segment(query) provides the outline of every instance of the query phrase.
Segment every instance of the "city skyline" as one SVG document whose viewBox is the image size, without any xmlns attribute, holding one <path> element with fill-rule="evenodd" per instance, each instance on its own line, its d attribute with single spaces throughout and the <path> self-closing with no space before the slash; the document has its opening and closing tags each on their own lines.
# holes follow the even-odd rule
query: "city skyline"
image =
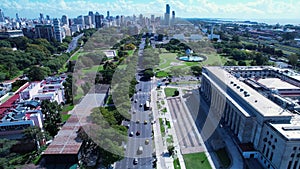
<svg viewBox="0 0 300 169">
<path fill-rule="evenodd" d="M 297 23 L 296 19 L 299 19 L 300 11 L 296 8 L 300 5 L 300 1 L 292 0 L 286 2 L 282 0 L 255 0 L 257 1 L 245 0 L 240 1 L 234 0 L 227 0 L 226 2 L 219 0 L 214 0 L 210 1 L 206 0 L 190 0 L 186 2 L 175 0 L 171 1 L 159 0 L 151 1 L 147 0 L 143 1 L 131 0 L 133 1 L 119 0 L 110 1 L 106 0 L 100 2 L 95 0 L 84 1 L 80 0 L 71 1 L 69 0 L 49 0 L 45 1 L 31 0 L 3 0 L 0 7 L 4 13 L 5 16 L 14 17 L 14 19 L 17 12 L 21 18 L 38 18 L 40 12 L 46 15 L 48 15 L 52 18 L 61 18 L 62 15 L 66 15 L 70 18 L 74 18 L 79 15 L 86 14 L 90 11 L 106 14 L 106 11 L 110 11 L 112 16 L 121 15 L 137 15 L 141 13 L 144 14 L 153 14 L 157 16 L 163 16 L 165 11 L 166 4 L 170 4 L 171 11 L 176 10 L 176 16 L 183 18 L 225 18 L 238 19 L 261 20 L 265 19 L 278 20 L 279 24 L 281 20 L 286 19 L 286 23 L 291 22 Z"/>
</svg>

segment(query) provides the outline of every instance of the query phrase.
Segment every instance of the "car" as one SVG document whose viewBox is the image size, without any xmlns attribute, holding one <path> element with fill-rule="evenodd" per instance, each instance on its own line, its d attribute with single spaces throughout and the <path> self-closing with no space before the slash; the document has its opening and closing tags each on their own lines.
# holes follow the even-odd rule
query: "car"
<svg viewBox="0 0 300 169">
<path fill-rule="evenodd" d="M 147 124 L 149 122 L 146 120 L 144 120 L 144 124 Z"/>
<path fill-rule="evenodd" d="M 144 104 L 140 104 L 140 107 L 144 106 L 142 105 Z"/>
<path fill-rule="evenodd" d="M 130 132 L 129 136 L 133 136 L 133 132 Z"/>
<path fill-rule="evenodd" d="M 149 143 L 149 139 L 146 139 L 145 142 L 146 145 L 150 144 Z"/>
<path fill-rule="evenodd" d="M 125 127 L 129 128 L 130 126 L 130 124 L 126 124 L 128 125 Z"/>
<path fill-rule="evenodd" d="M 142 89 L 139 89 L 139 91 L 142 91 Z"/>
<path fill-rule="evenodd" d="M 137 99 L 135 99 L 134 102 L 137 103 Z"/>
<path fill-rule="evenodd" d="M 136 158 L 134 158 L 133 163 L 135 165 L 139 164 L 138 163 L 138 159 Z"/>
<path fill-rule="evenodd" d="M 140 123 L 140 120 L 137 120 L 136 123 Z"/>
<path fill-rule="evenodd" d="M 139 136 L 140 134 L 139 130 L 138 132 L 137 130 L 136 135 Z"/>
</svg>

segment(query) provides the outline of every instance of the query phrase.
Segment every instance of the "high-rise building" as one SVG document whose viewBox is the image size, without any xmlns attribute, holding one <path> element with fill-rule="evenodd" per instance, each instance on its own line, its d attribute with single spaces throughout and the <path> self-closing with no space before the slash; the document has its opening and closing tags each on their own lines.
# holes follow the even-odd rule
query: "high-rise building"
<svg viewBox="0 0 300 169">
<path fill-rule="evenodd" d="M 175 11 L 172 11 L 172 18 L 174 21 L 175 17 Z"/>
<path fill-rule="evenodd" d="M 54 36 L 54 30 L 52 25 L 48 24 L 49 25 L 36 25 L 35 28 L 35 36 L 38 38 L 43 38 L 49 40 L 47 41 L 51 41 Z"/>
<path fill-rule="evenodd" d="M 77 17 L 76 25 L 77 24 L 79 24 L 83 26 L 84 24 L 84 17 L 81 15 Z"/>
<path fill-rule="evenodd" d="M 60 22 L 56 17 L 53 21 L 54 29 L 55 38 L 58 42 L 62 42 L 63 37 L 62 39 L 62 33 L 61 29 Z"/>
<path fill-rule="evenodd" d="M 168 3 L 166 6 L 166 13 L 169 14 L 170 14 L 170 7 Z"/>
<path fill-rule="evenodd" d="M 91 16 L 91 20 L 93 25 L 95 25 L 95 16 L 92 11 L 89 11 L 88 15 Z"/>
<path fill-rule="evenodd" d="M 95 18 L 95 27 L 97 28 L 101 28 L 102 27 L 102 23 L 103 23 L 104 16 L 99 14 L 100 13 L 96 13 Z"/>
<path fill-rule="evenodd" d="M 61 19 L 62 25 L 68 25 L 69 27 L 69 21 L 67 16 L 65 15 L 63 15 Z"/>
<path fill-rule="evenodd" d="M 49 21 L 50 20 L 50 16 L 48 15 L 46 15 L 46 20 Z"/>
<path fill-rule="evenodd" d="M 107 11 L 107 15 L 106 19 L 109 19 L 110 17 L 110 13 L 111 12 Z"/>
<path fill-rule="evenodd" d="M 86 26 L 91 26 L 92 25 L 92 21 L 91 16 L 87 15 L 89 16 L 84 16 L 84 22 Z"/>
<path fill-rule="evenodd" d="M 17 12 L 16 15 L 16 21 L 19 22 L 20 22 L 20 20 Z"/>
<path fill-rule="evenodd" d="M 0 8 L 0 22 L 4 22 L 5 20 L 4 14 L 2 10 Z"/>
<path fill-rule="evenodd" d="M 172 15 L 171 24 L 174 25 L 175 21 L 175 11 L 172 11 Z"/>
<path fill-rule="evenodd" d="M 44 21 L 44 16 L 41 12 L 40 14 L 40 18 L 38 19 L 40 19 L 40 23 L 43 23 Z"/>
<path fill-rule="evenodd" d="M 164 19 L 165 21 L 165 25 L 169 25 L 170 23 L 170 7 L 168 3 L 166 6 L 166 11 Z"/>
</svg>

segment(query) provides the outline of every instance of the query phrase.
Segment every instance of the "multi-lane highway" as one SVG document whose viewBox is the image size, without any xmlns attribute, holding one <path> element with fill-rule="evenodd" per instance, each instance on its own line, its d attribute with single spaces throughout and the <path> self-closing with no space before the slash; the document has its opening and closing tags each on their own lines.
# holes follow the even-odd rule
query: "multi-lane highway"
<svg viewBox="0 0 300 169">
<path fill-rule="evenodd" d="M 145 44 L 145 38 L 143 38 L 138 51 L 139 56 L 139 60 L 137 69 L 136 78 L 139 83 L 136 86 L 136 92 L 131 100 L 132 104 L 131 109 L 131 121 L 124 124 L 129 127 L 128 130 L 128 141 L 126 146 L 125 157 L 121 161 L 117 162 L 115 168 L 118 169 L 128 169 L 132 168 L 139 169 L 153 169 L 153 159 L 152 155 L 153 149 L 152 135 L 151 118 L 151 110 L 145 110 L 144 106 L 147 100 L 150 101 L 150 93 L 152 86 L 151 80 L 144 81 L 142 75 L 141 71 L 145 68 L 141 65 L 143 57 L 143 52 Z M 139 151 L 140 148 L 143 151 Z"/>
</svg>

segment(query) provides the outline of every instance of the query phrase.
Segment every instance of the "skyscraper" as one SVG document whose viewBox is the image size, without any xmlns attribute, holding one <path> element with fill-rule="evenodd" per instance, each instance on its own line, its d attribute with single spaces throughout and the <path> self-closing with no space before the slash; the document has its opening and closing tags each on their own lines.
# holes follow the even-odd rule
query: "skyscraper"
<svg viewBox="0 0 300 169">
<path fill-rule="evenodd" d="M 67 16 L 65 15 L 63 15 L 61 21 L 63 26 L 64 25 L 69 25 L 69 21 Z"/>
<path fill-rule="evenodd" d="M 53 20 L 54 30 L 55 38 L 58 42 L 62 42 L 62 34 L 60 25 L 60 21 L 56 18 Z"/>
<path fill-rule="evenodd" d="M 110 17 L 110 13 L 111 12 L 107 11 L 107 15 L 106 19 L 109 19 Z"/>
<path fill-rule="evenodd" d="M 170 7 L 168 3 L 166 6 L 166 11 L 165 16 L 164 20 L 165 18 L 165 25 L 169 25 L 170 23 Z"/>
<path fill-rule="evenodd" d="M 91 20 L 93 25 L 95 25 L 95 16 L 92 11 L 89 11 L 88 15 L 91 16 Z"/>
<path fill-rule="evenodd" d="M 20 22 L 20 20 L 17 12 L 16 15 L 16 21 L 19 22 Z"/>
<path fill-rule="evenodd" d="M 40 18 L 38 19 L 40 19 L 40 23 L 43 23 L 44 21 L 44 16 L 41 12 L 40 14 Z"/>
<path fill-rule="evenodd" d="M 89 16 L 84 16 L 84 22 L 86 26 L 91 26 L 92 25 L 92 21 L 91 16 L 87 15 Z"/>
<path fill-rule="evenodd" d="M 95 27 L 97 28 L 101 28 L 102 26 L 103 19 L 103 15 L 101 15 L 98 13 L 96 13 L 95 18 Z"/>
<path fill-rule="evenodd" d="M 172 14 L 171 25 L 174 25 L 175 21 L 175 11 L 172 11 Z"/>
<path fill-rule="evenodd" d="M 0 9 L 0 22 L 4 22 L 5 20 L 3 11 Z"/>
<path fill-rule="evenodd" d="M 169 14 L 170 14 L 170 7 L 168 3 L 166 6 L 166 13 Z"/>
</svg>

